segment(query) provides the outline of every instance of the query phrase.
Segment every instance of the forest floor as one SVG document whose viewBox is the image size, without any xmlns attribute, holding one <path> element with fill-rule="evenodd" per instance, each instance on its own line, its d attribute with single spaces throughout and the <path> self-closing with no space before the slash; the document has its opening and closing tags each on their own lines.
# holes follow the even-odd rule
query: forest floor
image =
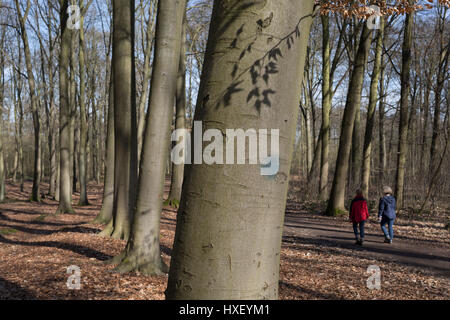
<svg viewBox="0 0 450 320">
<path fill-rule="evenodd" d="M 450 299 L 450 245 L 449 232 L 445 227 L 446 216 L 426 220 L 408 217 L 398 217 L 395 227 L 395 239 L 393 244 L 385 244 L 374 213 L 366 228 L 366 241 L 363 247 L 355 246 L 351 225 L 344 216 L 335 218 L 322 216 L 316 204 L 288 200 L 281 256 L 280 299 Z M 102 263 L 120 252 L 125 246 L 125 241 L 102 238 L 96 235 L 102 227 L 92 224 L 101 206 L 102 186 L 90 184 L 88 189 L 90 205 L 85 207 L 75 206 L 76 214 L 55 216 L 57 201 L 45 199 L 39 204 L 27 201 L 31 190 L 31 182 L 26 182 L 24 193 L 11 183 L 7 185 L 7 201 L 0 204 L 0 299 L 164 299 L 167 276 L 150 277 L 137 273 L 119 274 L 112 271 L 113 266 Z M 161 249 L 164 261 L 169 265 L 176 222 L 176 210 L 165 207 L 161 222 Z M 81 290 L 71 290 L 67 289 L 67 267 L 74 265 L 81 268 Z M 370 276 L 366 269 L 373 264 L 379 266 L 381 273 L 381 289 L 367 289 L 367 280 Z M 47 191 L 47 186 L 43 185 L 43 192 Z M 74 204 L 79 199 L 75 195 Z"/>
</svg>

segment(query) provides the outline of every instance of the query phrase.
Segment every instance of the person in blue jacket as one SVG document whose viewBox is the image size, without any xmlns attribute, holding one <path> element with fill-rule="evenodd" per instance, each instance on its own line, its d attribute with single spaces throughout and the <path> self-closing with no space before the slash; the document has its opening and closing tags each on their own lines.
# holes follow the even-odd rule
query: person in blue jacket
<svg viewBox="0 0 450 320">
<path fill-rule="evenodd" d="M 396 202 L 395 198 L 392 194 L 392 189 L 386 185 L 383 189 L 384 196 L 380 200 L 379 205 L 378 218 L 383 232 L 385 236 L 384 243 L 392 243 L 394 235 L 393 226 L 396 216 Z M 386 227 L 387 224 L 388 230 Z"/>
</svg>

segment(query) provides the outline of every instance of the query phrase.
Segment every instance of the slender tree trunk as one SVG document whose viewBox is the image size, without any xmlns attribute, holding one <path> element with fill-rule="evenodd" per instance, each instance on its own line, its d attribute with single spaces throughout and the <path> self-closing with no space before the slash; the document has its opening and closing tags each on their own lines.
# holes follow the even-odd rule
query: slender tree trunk
<svg viewBox="0 0 450 320">
<path fill-rule="evenodd" d="M 70 56 L 71 40 L 72 42 L 71 32 L 67 27 L 68 15 L 67 11 L 68 7 L 68 0 L 60 0 L 61 41 L 59 74 L 60 106 L 60 115 L 59 120 L 60 124 L 59 145 L 60 150 L 59 173 L 59 205 L 56 212 L 57 214 L 64 213 L 74 213 L 72 206 L 71 182 L 70 175 L 70 121 L 71 107 L 69 99 L 69 77 L 68 73 Z"/>
<path fill-rule="evenodd" d="M 165 163 L 170 145 L 170 129 L 173 116 L 173 108 L 177 86 L 177 72 L 180 61 L 180 53 L 183 17 L 186 6 L 186 1 L 168 0 L 170 1 L 159 1 L 156 30 L 155 53 L 153 72 L 151 79 L 151 89 L 141 158 L 138 191 L 131 238 L 124 252 L 115 259 L 121 261 L 117 269 L 123 272 L 138 270 L 148 275 L 161 274 L 168 271 L 161 258 L 159 243 L 160 225 L 160 220 L 164 190 L 165 170 Z"/>
<path fill-rule="evenodd" d="M 438 70 L 436 78 L 436 82 L 434 110 L 433 130 L 431 143 L 430 154 L 430 167 L 429 172 L 431 176 L 433 174 L 437 166 L 438 159 L 437 155 L 437 151 L 438 137 L 440 132 L 441 112 L 441 101 L 442 91 L 446 79 L 448 62 L 449 58 L 449 45 L 445 46 L 443 37 L 444 33 L 444 29 L 445 17 L 447 12 L 446 9 L 440 8 L 446 11 L 443 11 L 444 18 L 439 17 L 439 28 L 440 44 L 439 61 Z"/>
<path fill-rule="evenodd" d="M 76 191 L 76 187 L 75 156 L 75 148 L 76 106 L 76 99 L 75 64 L 76 57 L 75 44 L 75 36 L 76 32 L 74 29 L 71 33 L 70 52 L 70 58 L 69 67 L 70 71 L 69 84 L 69 92 L 70 114 L 69 121 L 70 134 L 69 142 L 70 140 L 70 145 L 69 158 L 70 166 L 71 196 Z"/>
<path fill-rule="evenodd" d="M 279 168 L 273 176 L 261 176 L 261 165 L 247 164 L 209 165 L 205 163 L 188 165 L 178 217 L 166 297 L 170 299 L 276 299 L 278 295 L 280 250 L 288 184 L 298 116 L 299 87 L 301 88 L 314 1 L 307 0 L 291 1 L 265 1 L 215 0 L 195 116 L 195 121 L 201 121 L 204 129 L 217 129 L 218 141 L 224 139 L 220 133 L 232 128 L 261 130 L 259 135 L 275 139 L 279 129 L 279 152 L 271 148 L 272 162 L 279 154 Z"/>
<path fill-rule="evenodd" d="M 187 20 L 185 16 L 183 19 L 183 23 L 181 39 L 181 44 L 178 74 L 177 78 L 176 97 L 175 129 L 185 129 L 186 105 L 186 55 L 186 36 Z M 184 168 L 184 164 L 178 164 L 172 163 L 172 169 L 170 191 L 168 199 L 170 203 L 176 207 L 178 207 L 181 196 Z"/>
<path fill-rule="evenodd" d="M 113 54 L 114 100 L 115 157 L 114 176 L 114 210 L 112 223 L 108 224 L 101 234 L 105 236 L 110 235 L 114 238 L 128 240 L 130 235 L 131 224 L 133 217 L 133 211 L 136 193 L 137 173 L 137 144 L 136 99 L 134 49 L 134 1 L 124 0 L 113 0 Z"/>
<path fill-rule="evenodd" d="M 80 84 L 80 104 L 80 141 L 79 164 L 79 171 L 80 193 L 79 205 L 84 206 L 89 204 L 87 193 L 86 164 L 87 125 L 86 109 L 85 102 L 86 97 L 85 78 L 85 60 L 84 56 L 85 52 L 84 43 L 84 19 L 82 14 L 80 18 L 79 41 L 79 62 Z M 83 0 L 80 0 L 80 7 L 84 9 Z"/>
<path fill-rule="evenodd" d="M 322 124 L 321 126 L 322 142 L 320 173 L 319 192 L 319 198 L 323 201 L 327 200 L 328 194 L 327 190 L 329 166 L 329 151 L 330 129 L 330 122 L 331 100 L 332 94 L 331 92 L 332 88 L 330 74 L 330 50 L 329 27 L 329 15 L 322 15 L 321 17 L 323 34 L 322 35 L 322 57 L 323 61 L 322 70 Z"/>
<path fill-rule="evenodd" d="M 412 13 L 406 15 L 405 22 L 404 37 L 403 41 L 402 54 L 401 85 L 400 114 L 399 136 L 398 149 L 395 193 L 397 202 L 397 209 L 402 209 L 404 205 L 403 196 L 406 159 L 408 148 L 407 141 L 409 117 L 409 106 L 410 78 L 410 68 L 412 57 L 411 51 L 412 47 L 412 35 L 414 20 L 414 15 Z"/>
<path fill-rule="evenodd" d="M 385 70 L 382 66 L 380 76 L 380 86 L 379 117 L 379 181 L 380 185 L 384 185 L 385 176 L 385 172 L 387 163 L 386 148 L 385 120 L 385 91 L 384 78 Z M 383 54 L 382 56 L 382 64 L 383 66 Z"/>
<path fill-rule="evenodd" d="M 370 46 L 372 32 L 367 27 L 365 22 L 355 59 L 355 64 L 353 68 L 349 85 L 346 104 L 341 127 L 341 133 L 335 172 L 329 201 L 327 211 L 327 215 L 334 215 L 342 213 L 345 209 L 344 202 L 346 181 L 348 170 L 351 145 L 353 131 L 356 113 L 360 106 L 362 87 L 367 57 Z"/>
<path fill-rule="evenodd" d="M 431 80 L 427 77 L 426 81 L 424 97 L 423 112 L 424 114 L 422 134 L 421 158 L 421 166 L 420 164 L 421 171 L 425 170 L 425 165 L 427 157 L 427 152 L 424 150 L 427 150 L 427 134 L 429 118 L 429 111 L 430 107 L 429 104 L 429 100 L 431 89 Z"/>
<path fill-rule="evenodd" d="M 20 32 L 24 47 L 25 60 L 28 80 L 30 96 L 34 130 L 34 143 L 35 149 L 33 181 L 32 193 L 30 199 L 32 201 L 40 202 L 40 189 L 41 167 L 41 150 L 40 127 L 38 104 L 38 98 L 36 94 L 36 86 L 32 66 L 32 61 L 26 25 L 27 18 L 31 7 L 31 1 L 27 0 L 27 7 L 23 16 L 20 5 L 18 0 L 15 0 L 16 10 L 17 11 L 20 28 Z"/>
<path fill-rule="evenodd" d="M 141 155 L 144 132 L 145 128 L 146 112 L 146 106 L 148 102 L 149 83 L 151 74 L 151 64 L 150 62 L 153 44 L 153 36 L 155 9 L 156 1 L 152 0 L 149 6 L 149 18 L 145 35 L 146 37 L 145 43 L 146 45 L 144 53 L 144 64 L 143 87 L 139 103 L 138 138 L 138 160 L 140 159 Z"/>
<path fill-rule="evenodd" d="M 370 90 L 369 103 L 367 114 L 365 137 L 364 138 L 364 146 L 361 184 L 362 184 L 363 195 L 367 198 L 369 198 L 370 169 L 371 162 L 373 129 L 375 121 L 375 113 L 378 96 L 378 86 L 380 78 L 381 69 L 382 55 L 384 32 L 384 18 L 380 17 L 380 28 L 377 33 L 376 40 L 376 47 L 374 64 L 372 74 Z M 382 103 L 380 99 L 380 105 Z"/>
<path fill-rule="evenodd" d="M 3 119 L 4 103 L 5 81 L 5 75 L 4 71 L 5 61 L 4 39 L 5 37 L 6 27 L 2 26 L 2 30 L 0 48 L 0 86 L 1 84 L 0 91 L 0 202 L 5 200 L 5 173 L 3 149 Z"/>
<path fill-rule="evenodd" d="M 114 154 L 115 156 L 114 147 L 114 82 L 113 73 L 111 73 L 110 82 L 107 122 L 106 149 L 106 156 L 105 169 L 104 184 L 102 208 L 101 208 L 100 212 L 94 221 L 96 223 L 105 224 L 111 221 L 113 216 L 114 190 Z"/>
<path fill-rule="evenodd" d="M 362 160 L 361 139 L 361 112 L 359 106 L 356 111 L 353 130 L 351 148 L 351 168 L 350 173 L 349 186 L 352 190 L 359 187 L 359 180 L 361 177 L 361 164 Z"/>
</svg>

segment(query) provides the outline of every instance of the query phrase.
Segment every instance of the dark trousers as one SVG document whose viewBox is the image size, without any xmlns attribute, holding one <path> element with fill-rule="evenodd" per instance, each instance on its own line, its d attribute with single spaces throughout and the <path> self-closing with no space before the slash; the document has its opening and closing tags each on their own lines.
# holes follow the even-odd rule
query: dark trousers
<svg viewBox="0 0 450 320">
<path fill-rule="evenodd" d="M 353 223 L 353 228 L 356 240 L 358 240 L 360 235 L 361 240 L 362 239 L 364 239 L 364 229 L 365 221 L 362 221 L 358 223 Z M 359 234 L 358 232 L 358 224 L 359 226 Z"/>
<path fill-rule="evenodd" d="M 380 224 L 382 230 L 386 238 L 390 239 L 392 240 L 394 236 L 393 226 L 395 219 L 390 219 L 384 216 L 383 216 L 381 221 Z M 388 226 L 388 228 L 386 228 L 386 223 Z"/>
</svg>

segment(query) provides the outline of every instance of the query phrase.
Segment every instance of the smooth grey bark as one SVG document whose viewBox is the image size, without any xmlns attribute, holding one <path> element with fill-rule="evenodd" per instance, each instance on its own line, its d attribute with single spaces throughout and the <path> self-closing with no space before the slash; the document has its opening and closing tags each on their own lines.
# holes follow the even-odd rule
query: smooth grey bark
<svg viewBox="0 0 450 320">
<path fill-rule="evenodd" d="M 186 113 L 186 36 L 187 20 L 185 15 L 183 21 L 181 40 L 181 45 L 177 80 L 176 91 L 176 100 L 175 129 L 184 129 L 186 125 L 185 121 Z M 184 165 L 172 163 L 171 179 L 170 190 L 168 200 L 171 205 L 178 207 L 181 197 L 184 169 Z"/>
<path fill-rule="evenodd" d="M 25 62 L 27 73 L 29 88 L 32 114 L 34 129 L 34 161 L 33 182 L 32 191 L 30 199 L 32 201 L 40 202 L 41 200 L 40 190 L 41 174 L 41 149 L 40 126 L 38 104 L 38 98 L 36 92 L 36 84 L 33 72 L 32 65 L 31 51 L 30 51 L 28 35 L 26 27 L 26 23 L 31 6 L 31 1 L 27 0 L 27 6 L 23 14 L 18 0 L 15 0 L 16 12 L 17 12 L 20 30 L 20 34 L 24 45 L 23 49 L 24 49 Z"/>
<path fill-rule="evenodd" d="M 186 6 L 185 0 L 167 0 L 158 2 L 158 8 L 155 39 L 155 55 L 151 80 L 151 85 L 143 146 L 140 164 L 137 198 L 131 237 L 124 251 L 118 256 L 113 259 L 120 264 L 115 268 L 121 272 L 127 272 L 133 270 L 138 270 L 148 275 L 161 274 L 168 271 L 167 266 L 162 262 L 159 244 L 160 224 L 164 191 L 165 171 L 166 160 L 169 152 L 171 121 L 173 117 L 173 108 L 177 84 L 177 74 L 180 57 L 181 38 L 183 17 Z"/>
<path fill-rule="evenodd" d="M 76 107 L 76 88 L 75 75 L 76 71 L 75 69 L 76 51 L 75 47 L 76 33 L 76 28 L 71 32 L 70 51 L 69 68 L 70 72 L 69 81 L 69 97 L 70 109 L 69 124 L 70 132 L 69 137 L 70 144 L 69 157 L 70 167 L 71 195 L 73 195 L 76 190 L 76 167 L 75 163 L 76 155 L 75 135 L 76 127 L 76 114 L 77 116 Z"/>
<path fill-rule="evenodd" d="M 149 83 L 152 71 L 150 62 L 153 45 L 154 20 L 155 14 L 155 10 L 157 5 L 155 0 L 151 0 L 149 7 L 149 17 L 146 29 L 145 38 L 144 63 L 143 70 L 144 68 L 143 81 L 143 85 L 142 92 L 140 98 L 138 110 L 139 114 L 138 125 L 138 160 L 140 160 L 141 156 L 142 147 L 145 128 L 146 118 L 146 106 L 148 102 Z"/>
<path fill-rule="evenodd" d="M 404 34 L 402 49 L 402 55 L 401 84 L 400 113 L 399 135 L 397 159 L 396 182 L 395 192 L 397 208 L 398 210 L 403 208 L 404 204 L 403 197 L 405 172 L 406 166 L 406 159 L 408 150 L 407 137 L 408 133 L 409 113 L 410 76 L 410 67 L 412 59 L 412 55 L 411 51 L 412 47 L 412 36 L 414 20 L 414 14 L 412 13 L 407 14 L 405 19 Z"/>
<path fill-rule="evenodd" d="M 4 42 L 6 30 L 6 27 L 3 26 L 2 29 L 0 42 L 0 202 L 5 200 L 5 171 L 3 149 L 3 115 L 4 103 L 5 81 L 5 63 Z"/>
<path fill-rule="evenodd" d="M 134 18 L 135 10 L 134 1 L 124 0 L 113 0 L 113 56 L 112 69 L 114 80 L 114 121 L 115 137 L 114 193 L 113 218 L 100 235 L 125 240 L 129 239 L 136 193 L 137 173 L 137 135 L 135 69 L 134 46 Z"/>
<path fill-rule="evenodd" d="M 222 132 L 228 129 L 267 129 L 270 142 L 272 129 L 279 129 L 279 171 L 272 176 L 261 176 L 261 165 L 239 164 L 220 165 L 196 164 L 187 166 L 180 207 L 178 211 L 177 224 L 166 295 L 166 299 L 277 299 L 281 240 L 290 169 L 299 109 L 298 104 L 305 64 L 306 51 L 312 17 L 314 1 L 307 0 L 291 1 L 264 1 L 216 0 L 214 4 L 211 24 L 195 114 L 195 121 L 202 121 L 203 130 L 215 128 Z"/>
<path fill-rule="evenodd" d="M 24 114 L 22 96 L 23 83 L 22 79 L 22 75 L 18 72 L 14 72 L 13 75 L 15 91 L 14 105 L 15 127 L 15 133 L 18 155 L 18 171 L 20 191 L 23 192 L 24 190 L 24 168 L 23 145 L 23 130 Z M 16 68 L 20 70 L 22 63 L 22 57 L 20 45 L 20 39 L 18 39 L 18 56 Z"/>
<path fill-rule="evenodd" d="M 109 87 L 109 96 L 107 118 L 106 150 L 105 172 L 104 183 L 102 207 L 98 215 L 94 221 L 96 223 L 104 224 L 109 223 L 112 219 L 113 215 L 114 193 L 114 158 L 115 154 L 114 141 L 114 82 L 113 73 L 111 73 Z"/>
<path fill-rule="evenodd" d="M 66 213 L 74 213 L 72 206 L 71 182 L 70 175 L 70 133 L 70 122 L 71 106 L 69 100 L 69 77 L 68 72 L 70 55 L 71 39 L 71 32 L 67 27 L 68 15 L 67 11 L 68 7 L 68 0 L 60 0 L 60 12 L 61 44 L 59 62 L 59 79 L 60 101 L 60 113 L 59 120 L 60 124 L 59 145 L 60 150 L 59 155 L 60 159 L 58 172 L 59 178 L 59 194 L 55 195 L 59 198 L 59 205 L 56 211 L 57 214 Z"/>
<path fill-rule="evenodd" d="M 354 66 L 352 70 L 344 113 L 341 128 L 341 133 L 334 177 L 329 201 L 326 213 L 331 216 L 343 213 L 345 210 L 344 202 L 346 179 L 347 178 L 352 137 L 357 110 L 360 108 L 361 94 L 365 68 L 367 61 L 368 52 L 370 47 L 372 32 L 367 27 L 365 22 L 361 33 L 361 37 L 354 61 Z"/>
<path fill-rule="evenodd" d="M 86 73 L 85 66 L 85 54 L 84 31 L 84 15 L 82 14 L 79 22 L 80 26 L 79 33 L 79 66 L 80 88 L 80 95 L 79 99 L 80 111 L 80 125 L 79 170 L 80 196 L 79 205 L 84 206 L 89 204 L 87 193 L 87 186 L 86 165 L 87 159 L 86 155 L 87 135 L 87 126 L 86 105 L 85 101 L 86 97 L 86 90 L 85 77 Z M 80 0 L 79 4 L 82 11 L 86 11 L 87 7 L 84 7 L 84 1 Z"/>
</svg>

